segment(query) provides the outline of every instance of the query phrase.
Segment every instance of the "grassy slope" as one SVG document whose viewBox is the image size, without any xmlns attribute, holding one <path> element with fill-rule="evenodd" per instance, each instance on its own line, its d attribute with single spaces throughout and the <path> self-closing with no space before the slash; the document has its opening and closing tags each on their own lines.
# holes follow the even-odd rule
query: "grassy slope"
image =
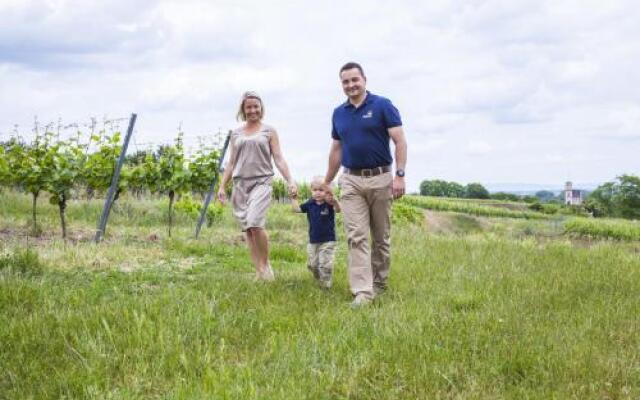
<svg viewBox="0 0 640 400">
<path fill-rule="evenodd" d="M 80 239 L 65 246 L 55 238 L 55 209 L 42 205 L 44 230 L 53 233 L 34 243 L 46 265 L 44 273 L 32 275 L 0 270 L 0 398 L 355 398 L 640 398 L 640 328 L 637 315 L 640 305 L 640 260 L 628 248 L 611 242 L 580 249 L 563 240 L 540 244 L 532 239 L 514 240 L 494 233 L 459 236 L 428 236 L 423 226 L 394 226 L 391 290 L 368 309 L 350 310 L 346 281 L 344 240 L 340 238 L 335 288 L 327 294 L 315 288 L 304 266 L 305 223 L 302 217 L 289 214 L 285 206 L 273 207 L 268 221 L 273 242 L 272 260 L 279 276 L 274 284 L 253 284 L 248 256 L 228 213 L 221 225 L 204 231 L 202 240 L 191 240 L 192 222 L 183 217 L 173 239 L 165 238 L 161 210 L 156 202 L 124 202 L 110 223 L 108 242 L 98 246 L 87 242 L 100 207 L 99 202 L 70 209 L 71 228 Z M 6 231 L 0 250 L 9 252 L 27 240 L 17 234 L 28 218 L 28 199 L 0 197 L 0 231 Z"/>
</svg>

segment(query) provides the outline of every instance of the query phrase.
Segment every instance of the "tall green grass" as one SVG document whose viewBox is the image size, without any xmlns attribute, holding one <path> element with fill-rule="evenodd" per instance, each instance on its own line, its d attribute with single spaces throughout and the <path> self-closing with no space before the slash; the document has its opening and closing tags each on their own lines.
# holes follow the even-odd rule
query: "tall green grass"
<svg viewBox="0 0 640 400">
<path fill-rule="evenodd" d="M 640 241 L 640 221 L 634 221 L 615 219 L 595 219 L 573 218 L 566 221 L 564 225 L 565 231 L 567 233 L 575 234 L 597 238 L 605 238 L 621 240 L 636 241 Z"/>
<path fill-rule="evenodd" d="M 339 228 L 334 289 L 325 292 L 317 288 L 306 268 L 306 219 L 290 211 L 287 205 L 273 205 L 266 222 L 271 240 L 271 261 L 278 277 L 272 285 L 252 282 L 253 271 L 242 236 L 226 208 L 224 218 L 202 232 L 200 241 L 192 239 L 193 223 L 187 219 L 179 223 L 172 238 L 146 239 L 148 231 L 163 232 L 161 217 L 149 227 L 113 225 L 105 243 L 77 242 L 62 246 L 59 240 L 30 242 L 30 251 L 5 240 L 0 246 L 0 398 L 192 399 L 197 398 L 264 399 L 396 399 L 527 398 L 632 399 L 640 397 L 640 323 L 636 315 L 640 305 L 640 258 L 623 243 L 608 242 L 581 249 L 564 240 L 541 243 L 533 239 L 515 240 L 491 234 L 431 236 L 422 224 L 395 221 L 392 233 L 392 266 L 389 291 L 367 308 L 352 310 L 346 277 L 347 245 Z M 132 204 L 132 219 L 142 219 L 144 208 L 161 206 L 152 201 Z M 8 215 L 0 213 L 0 228 L 23 215 Z M 93 217 L 87 216 L 85 225 L 92 226 Z"/>
</svg>

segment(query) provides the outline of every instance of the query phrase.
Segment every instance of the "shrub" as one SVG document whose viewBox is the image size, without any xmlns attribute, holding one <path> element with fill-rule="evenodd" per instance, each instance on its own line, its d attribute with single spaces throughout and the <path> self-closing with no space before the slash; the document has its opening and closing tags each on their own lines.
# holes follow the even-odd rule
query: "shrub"
<svg viewBox="0 0 640 400">
<path fill-rule="evenodd" d="M 210 204 L 206 211 L 207 225 L 210 228 L 215 222 L 219 222 L 222 219 L 224 207 L 220 203 L 216 202 L 217 203 Z"/>
<path fill-rule="evenodd" d="M 184 195 L 176 202 L 175 207 L 176 212 L 185 214 L 192 217 L 196 217 L 199 215 L 201 208 L 201 203 L 197 202 L 189 195 Z"/>
<path fill-rule="evenodd" d="M 546 204 L 542 204 L 542 212 L 550 215 L 555 214 L 559 211 L 560 207 L 559 205 L 555 204 L 548 203 Z"/>
<path fill-rule="evenodd" d="M 421 224 L 424 220 L 424 214 L 419 210 L 409 205 L 401 201 L 397 202 L 394 202 L 392 208 L 392 221 L 395 223 Z"/>
<path fill-rule="evenodd" d="M 543 204 L 537 201 L 536 202 L 529 204 L 528 207 L 531 211 L 541 212 L 548 215 L 552 215 L 557 213 L 560 209 L 560 206 L 555 204 L 548 204 L 550 203 Z"/>
<path fill-rule="evenodd" d="M 196 201 L 189 195 L 183 195 L 180 200 L 176 202 L 175 208 L 178 213 L 185 214 L 192 218 L 198 218 L 202 209 L 202 204 Z M 221 220 L 223 213 L 223 206 L 217 202 L 211 202 L 208 207 L 206 213 L 207 226 L 210 227 L 216 222 Z"/>
<path fill-rule="evenodd" d="M 541 203 L 537 201 L 530 204 L 529 204 L 528 208 L 533 211 L 540 212 L 544 211 L 543 210 L 543 207 Z"/>
</svg>

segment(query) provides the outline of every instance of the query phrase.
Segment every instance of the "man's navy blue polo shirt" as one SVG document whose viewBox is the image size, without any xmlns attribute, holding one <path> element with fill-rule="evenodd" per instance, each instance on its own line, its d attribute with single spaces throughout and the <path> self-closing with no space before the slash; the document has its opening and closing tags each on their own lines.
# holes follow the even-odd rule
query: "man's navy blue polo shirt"
<svg viewBox="0 0 640 400">
<path fill-rule="evenodd" d="M 327 203 L 317 204 L 314 199 L 310 199 L 299 207 L 303 213 L 306 213 L 309 224 L 309 238 L 311 244 L 336 241 L 335 228 L 335 212 L 333 207 Z"/>
<path fill-rule="evenodd" d="M 392 159 L 387 129 L 403 125 L 399 113 L 395 106 L 386 98 L 375 95 L 367 91 L 367 95 L 363 103 L 357 108 L 348 101 L 337 107 L 334 111 L 332 119 L 332 138 L 341 141 L 342 155 L 342 165 L 347 168 L 354 169 L 370 168 L 391 165 Z"/>
</svg>

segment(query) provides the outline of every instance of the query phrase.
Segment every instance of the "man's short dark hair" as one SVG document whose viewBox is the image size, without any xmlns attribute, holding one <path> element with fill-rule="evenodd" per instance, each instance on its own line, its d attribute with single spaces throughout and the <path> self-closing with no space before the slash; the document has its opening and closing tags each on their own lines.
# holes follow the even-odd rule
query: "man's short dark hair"
<svg viewBox="0 0 640 400">
<path fill-rule="evenodd" d="M 361 65 L 355 62 L 348 62 L 342 66 L 339 72 L 339 74 L 340 76 L 342 72 L 346 70 L 351 70 L 349 69 L 357 68 L 360 72 L 363 77 L 365 77 L 365 75 Z"/>
</svg>

